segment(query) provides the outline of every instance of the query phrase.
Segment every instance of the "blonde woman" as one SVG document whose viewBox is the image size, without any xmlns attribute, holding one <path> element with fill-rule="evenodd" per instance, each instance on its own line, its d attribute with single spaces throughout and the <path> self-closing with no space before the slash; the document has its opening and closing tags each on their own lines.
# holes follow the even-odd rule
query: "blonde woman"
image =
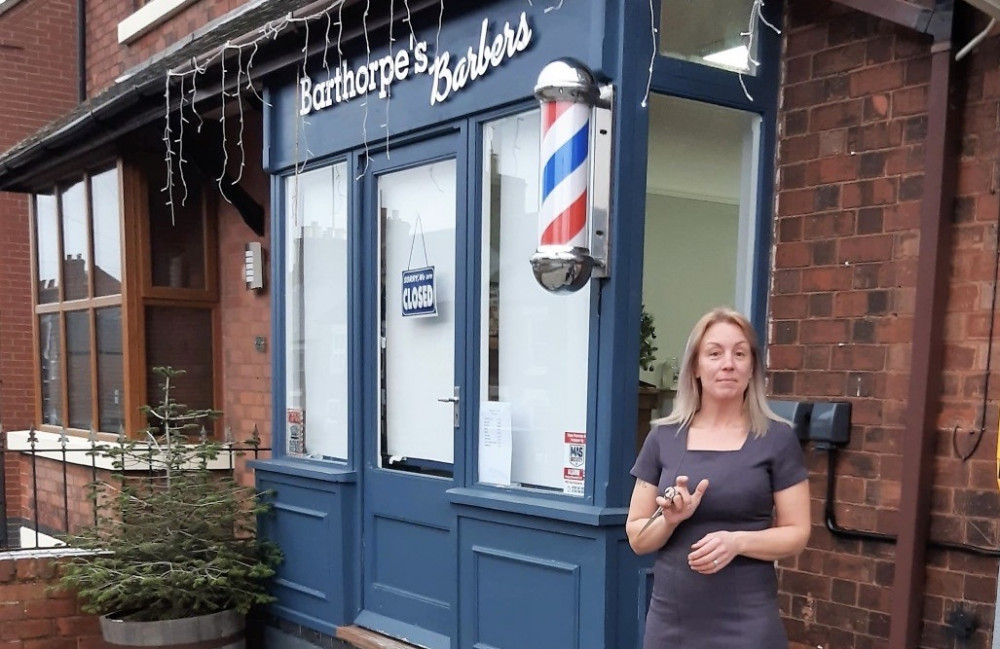
<svg viewBox="0 0 1000 649">
<path fill-rule="evenodd" d="M 673 412 L 655 423 L 631 471 L 636 480 L 626 525 L 630 545 L 637 554 L 657 552 L 653 591 L 647 617 L 643 649 L 694 647 L 701 649 L 730 649 L 737 646 L 758 649 L 787 649 L 788 641 L 778 613 L 775 560 L 798 554 L 807 544 L 810 528 L 808 476 L 799 442 L 788 424 L 769 409 L 764 390 L 764 368 L 754 330 L 743 315 L 720 307 L 702 317 L 688 336 Z"/>
</svg>

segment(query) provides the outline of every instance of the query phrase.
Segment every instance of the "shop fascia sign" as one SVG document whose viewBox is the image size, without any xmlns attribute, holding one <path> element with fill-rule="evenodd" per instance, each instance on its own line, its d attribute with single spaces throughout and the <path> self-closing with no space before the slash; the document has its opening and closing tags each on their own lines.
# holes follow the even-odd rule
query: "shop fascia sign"
<svg viewBox="0 0 1000 649">
<path fill-rule="evenodd" d="M 451 94 L 461 90 L 507 60 L 526 50 L 533 36 L 524 11 L 515 28 L 509 21 L 505 22 L 502 31 L 490 38 L 489 19 L 483 19 L 478 48 L 469 47 L 466 55 L 453 61 L 450 52 L 446 51 L 432 58 L 428 53 L 428 42 L 411 38 L 409 47 L 353 67 L 346 60 L 331 74 L 322 79 L 305 76 L 299 82 L 299 114 L 303 116 L 377 91 L 379 98 L 386 99 L 393 83 L 418 75 L 431 76 L 430 105 L 434 105 L 447 100 Z"/>
</svg>

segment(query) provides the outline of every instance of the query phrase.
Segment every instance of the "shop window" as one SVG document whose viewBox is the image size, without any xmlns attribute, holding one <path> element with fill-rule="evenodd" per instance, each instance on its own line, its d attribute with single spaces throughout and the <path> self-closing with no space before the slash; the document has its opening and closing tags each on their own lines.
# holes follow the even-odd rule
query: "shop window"
<svg viewBox="0 0 1000 649">
<path fill-rule="evenodd" d="M 660 35 L 660 53 L 670 57 L 747 74 L 756 74 L 756 67 L 751 60 L 758 57 L 747 49 L 748 38 L 743 35 L 748 27 L 754 0 L 661 0 Z"/>
<path fill-rule="evenodd" d="M 172 215 L 163 202 L 159 165 L 152 163 L 115 167 L 69 180 L 52 191 L 36 194 L 33 201 L 34 273 L 39 388 L 38 420 L 43 429 L 109 433 L 136 432 L 147 426 L 138 408 L 159 392 L 149 369 L 158 365 L 169 365 L 187 371 L 178 400 L 195 408 L 212 407 L 216 399 L 214 310 L 218 301 L 214 265 L 214 220 L 207 218 L 212 208 L 195 174 L 188 176 L 189 197 Z"/>
<path fill-rule="evenodd" d="M 756 187 L 760 118 L 754 114 L 683 99 L 653 95 L 650 106 L 643 284 L 643 302 L 656 330 L 654 360 L 639 378 L 655 392 L 654 412 L 646 411 L 644 419 L 669 411 L 687 335 L 699 316 L 715 306 L 728 305 L 750 314 L 755 245 Z"/>
<path fill-rule="evenodd" d="M 287 448 L 289 453 L 319 458 L 347 459 L 348 449 L 348 363 L 347 332 L 348 210 L 346 162 L 288 177 L 285 182 L 286 210 L 286 273 L 285 320 Z"/>
<path fill-rule="evenodd" d="M 568 295 L 551 295 L 538 285 L 527 261 L 537 246 L 539 191 L 539 112 L 532 111 L 485 124 L 484 143 L 481 314 L 481 421 L 491 420 L 479 432 L 479 481 L 583 495 L 583 468 L 586 430 L 590 293 L 587 289 Z"/>
</svg>

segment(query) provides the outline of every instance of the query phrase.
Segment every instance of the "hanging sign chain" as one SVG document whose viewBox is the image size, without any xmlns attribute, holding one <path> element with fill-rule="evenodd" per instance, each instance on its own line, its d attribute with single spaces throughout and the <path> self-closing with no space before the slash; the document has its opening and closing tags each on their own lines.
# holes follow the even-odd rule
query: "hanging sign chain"
<svg viewBox="0 0 1000 649">
<path fill-rule="evenodd" d="M 412 259 L 413 251 L 418 232 L 421 240 L 425 261 L 425 266 L 430 266 L 424 234 L 421 215 L 418 212 L 414 227 L 414 233 L 411 239 L 411 246 L 406 269 L 408 270 L 412 269 Z"/>
</svg>

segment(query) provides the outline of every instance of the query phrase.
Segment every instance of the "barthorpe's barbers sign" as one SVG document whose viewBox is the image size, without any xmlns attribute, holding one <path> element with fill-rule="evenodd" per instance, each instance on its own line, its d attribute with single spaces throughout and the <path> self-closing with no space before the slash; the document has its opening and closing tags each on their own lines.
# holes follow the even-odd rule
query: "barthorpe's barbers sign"
<svg viewBox="0 0 1000 649">
<path fill-rule="evenodd" d="M 516 27 L 505 21 L 502 32 L 495 35 L 489 45 L 489 19 L 483 19 L 478 50 L 469 47 L 465 56 L 457 59 L 453 66 L 450 52 L 446 51 L 432 58 L 428 53 L 428 42 L 410 39 L 410 47 L 367 62 L 353 68 L 345 61 L 332 74 L 321 80 L 304 77 L 300 80 L 300 111 L 301 116 L 378 91 L 379 98 L 386 99 L 393 83 L 411 75 L 428 74 L 432 79 L 430 98 L 431 105 L 447 100 L 450 95 L 526 49 L 530 43 L 532 35 L 526 15 L 523 11 Z"/>
</svg>

